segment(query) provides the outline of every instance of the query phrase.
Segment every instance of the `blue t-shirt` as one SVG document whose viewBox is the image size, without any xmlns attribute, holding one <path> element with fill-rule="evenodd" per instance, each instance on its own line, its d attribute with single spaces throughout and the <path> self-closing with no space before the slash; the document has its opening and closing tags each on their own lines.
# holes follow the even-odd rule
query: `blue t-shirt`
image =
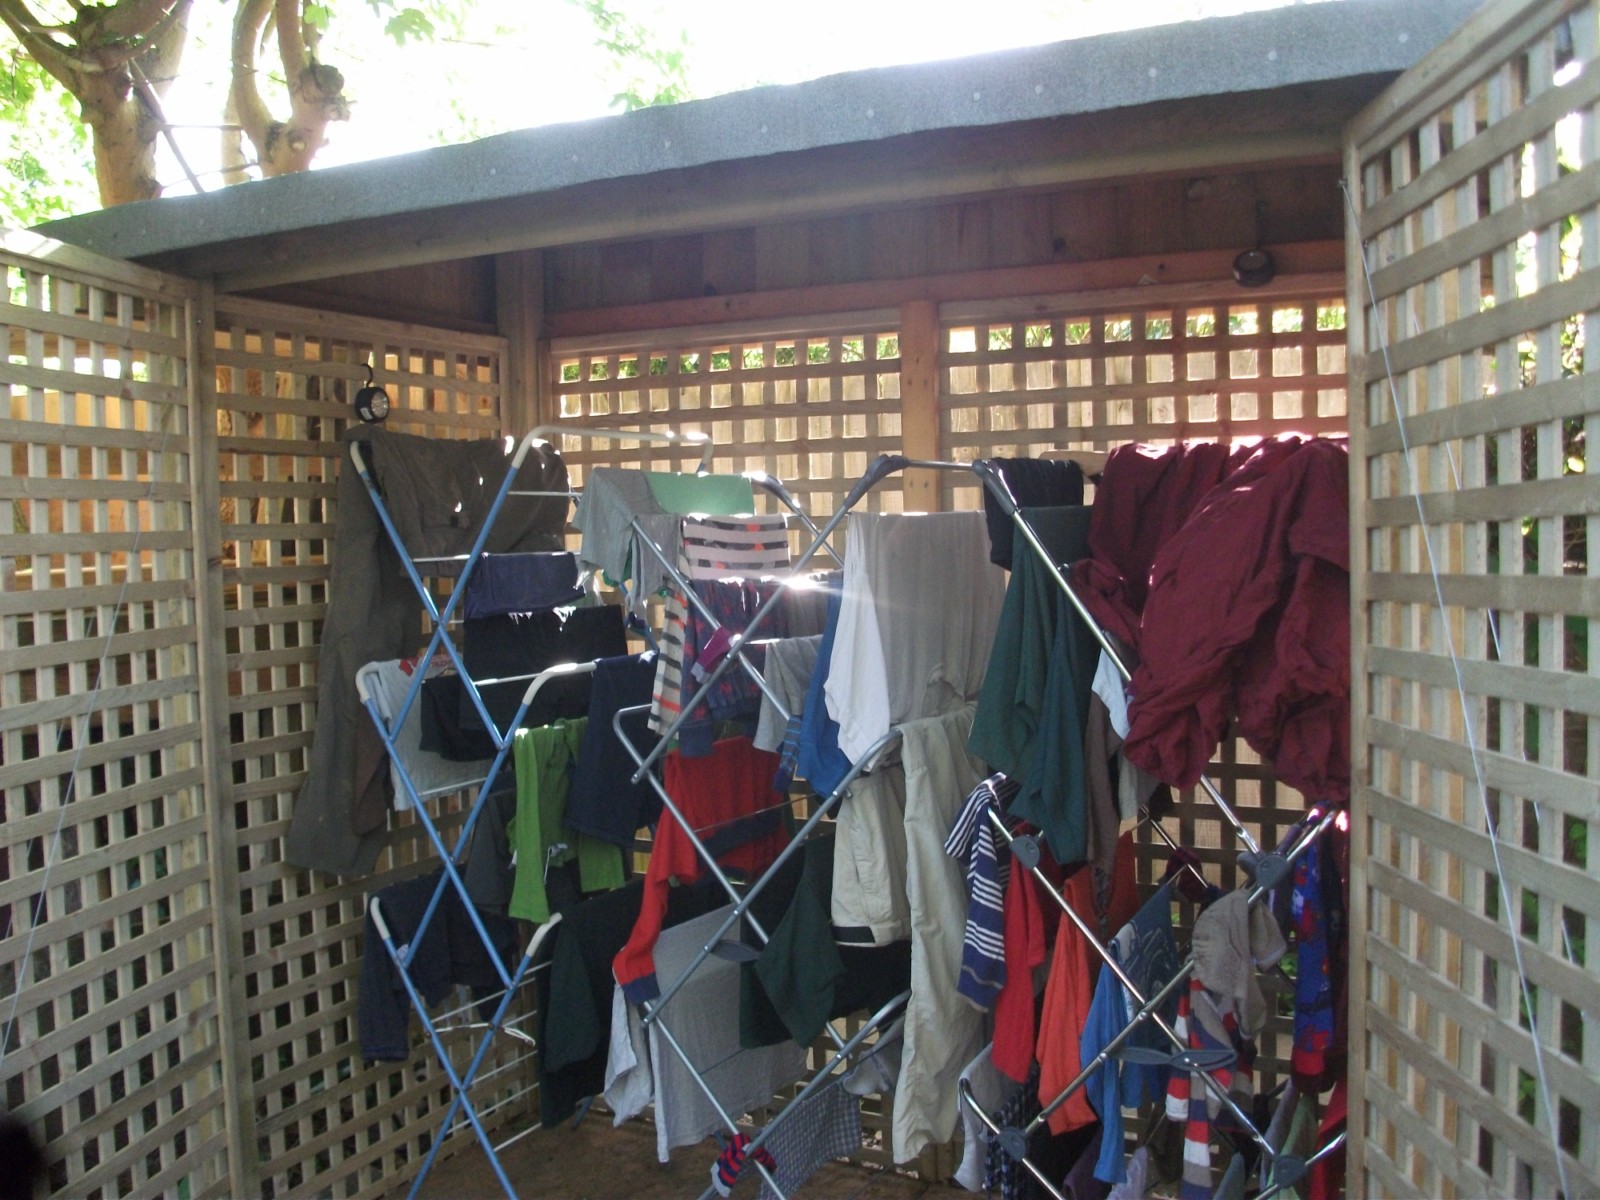
<svg viewBox="0 0 1600 1200">
<path fill-rule="evenodd" d="M 829 717 L 824 694 L 842 601 L 842 589 L 830 589 L 828 596 L 825 628 L 819 647 L 818 657 L 806 696 L 799 739 L 798 771 L 819 795 L 826 797 L 836 789 L 853 765 L 839 747 L 839 724 Z"/>
</svg>

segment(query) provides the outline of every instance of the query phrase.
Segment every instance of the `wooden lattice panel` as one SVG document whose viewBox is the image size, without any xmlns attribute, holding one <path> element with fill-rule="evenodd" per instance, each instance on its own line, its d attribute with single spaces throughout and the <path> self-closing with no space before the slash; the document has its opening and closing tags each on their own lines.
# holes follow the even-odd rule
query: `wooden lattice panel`
<svg viewBox="0 0 1600 1200">
<path fill-rule="evenodd" d="M 1600 403 L 1589 339 L 1600 329 L 1600 145 L 1594 108 L 1600 93 L 1600 15 L 1595 4 L 1491 3 L 1462 32 L 1404 77 L 1352 126 L 1346 164 L 1358 257 L 1351 268 L 1353 426 L 1358 560 L 1369 568 L 1357 591 L 1356 824 L 1353 924 L 1359 972 L 1352 981 L 1356 1091 L 1351 1104 L 1362 1190 L 1375 1196 L 1600 1195 L 1600 983 L 1585 933 L 1600 912 L 1591 842 L 1600 826 L 1600 671 L 1592 655 L 1600 614 L 1592 547 L 1598 512 L 1586 441 Z"/>
<path fill-rule="evenodd" d="M 49 1192 L 68 1197 L 227 1193 L 228 1143 L 218 1007 L 218 962 L 203 780 L 191 492 L 193 465 L 185 337 L 191 288 L 144 271 L 41 245 L 40 260 L 1 250 L 9 291 L 2 324 L 8 344 L 0 512 L 0 981 L 0 1103 L 27 1121 L 47 1148 Z"/>
<path fill-rule="evenodd" d="M 1129 295 L 1023 305 L 945 306 L 941 313 L 940 380 L 941 430 L 945 456 L 960 462 L 995 456 L 1036 456 L 1046 450 L 1107 450 L 1126 442 L 1233 441 L 1290 433 L 1343 434 L 1346 425 L 1344 303 L 1337 280 L 1276 284 L 1266 296 L 1232 285 L 1176 289 L 1155 287 Z M 982 502 L 975 481 L 952 475 L 944 478 L 947 506 L 967 508 Z"/>
<path fill-rule="evenodd" d="M 395 840 L 371 878 L 342 880 L 285 866 L 282 846 L 315 728 L 320 623 L 326 612 L 337 473 L 344 469 L 338 438 L 353 414 L 348 399 L 364 379 L 368 360 L 396 403 L 388 427 L 429 436 L 481 437 L 497 432 L 502 341 L 229 300 L 217 312 L 217 378 L 232 808 L 236 828 L 241 942 L 237 967 L 244 980 L 244 1050 L 263 1195 L 381 1195 L 415 1172 L 450 1095 L 430 1047 L 419 1047 L 408 1064 L 367 1068 L 360 1059 L 356 1027 L 357 982 L 363 953 L 363 901 L 368 892 L 428 869 L 437 859 L 415 820 L 395 817 Z M 446 829 L 459 823 L 460 800 L 442 802 Z M 506 1041 L 487 1066 L 501 1065 L 519 1043 Z"/>
<path fill-rule="evenodd" d="M 710 433 L 716 447 L 712 468 L 720 473 L 763 469 L 784 482 L 799 503 L 820 522 L 842 502 L 846 492 L 876 455 L 899 451 L 901 434 L 899 341 L 893 316 L 876 315 L 849 321 L 815 323 L 790 334 L 678 331 L 612 343 L 554 344 L 551 421 L 604 429 Z M 561 448 L 577 485 L 587 465 L 643 466 L 653 469 L 692 469 L 696 457 L 662 445 L 568 437 Z M 864 511 L 900 511 L 900 489 L 883 487 L 868 495 Z"/>
</svg>

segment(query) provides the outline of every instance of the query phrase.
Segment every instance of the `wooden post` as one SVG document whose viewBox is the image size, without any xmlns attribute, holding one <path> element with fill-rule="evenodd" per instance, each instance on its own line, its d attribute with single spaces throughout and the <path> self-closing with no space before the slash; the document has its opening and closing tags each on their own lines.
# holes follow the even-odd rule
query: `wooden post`
<svg viewBox="0 0 1600 1200">
<path fill-rule="evenodd" d="M 544 326 L 543 253 L 535 250 L 496 255 L 496 330 L 508 340 L 502 384 L 502 428 L 506 433 L 517 436 L 553 417 L 545 411 L 547 386 L 543 370 L 546 345 Z"/>
<path fill-rule="evenodd" d="M 1370 697 L 1367 659 L 1370 641 L 1368 594 L 1371 579 L 1366 530 L 1368 488 L 1367 429 L 1369 412 L 1366 375 L 1368 303 L 1363 245 L 1357 215 L 1347 212 L 1346 261 L 1347 411 L 1350 471 L 1351 705 L 1350 870 L 1347 882 L 1347 1072 L 1349 1083 L 1347 1174 L 1351 1196 L 1367 1194 L 1365 1157 L 1367 1038 L 1367 936 L 1369 927 L 1367 857 L 1370 852 L 1366 786 L 1370 780 L 1368 726 Z M 1362 195 L 1361 158 L 1357 148 L 1349 142 L 1345 148 L 1344 178 L 1352 196 Z"/>
<path fill-rule="evenodd" d="M 186 307 L 187 396 L 191 462 L 191 516 L 194 555 L 195 613 L 205 819 L 208 837 L 219 1045 L 229 1152 L 229 1192 L 239 1197 L 260 1195 L 258 1154 L 254 1127 L 255 1097 L 248 1057 L 249 1042 L 237 844 L 230 759 L 229 681 L 223 601 L 222 526 L 217 418 L 215 286 L 202 280 L 195 297 Z"/>
<path fill-rule="evenodd" d="M 913 459 L 937 459 L 941 457 L 938 354 L 939 350 L 939 320 L 937 303 L 927 300 L 911 300 L 901 305 L 900 350 L 901 359 L 900 386 L 902 429 L 902 452 Z M 937 471 L 909 470 L 903 473 L 904 511 L 937 511 L 942 508 L 942 491 Z"/>
</svg>

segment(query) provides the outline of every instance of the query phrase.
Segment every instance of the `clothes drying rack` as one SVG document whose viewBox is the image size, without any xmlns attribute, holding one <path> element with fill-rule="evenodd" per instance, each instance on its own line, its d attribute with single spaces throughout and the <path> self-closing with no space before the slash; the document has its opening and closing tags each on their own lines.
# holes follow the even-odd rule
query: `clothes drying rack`
<svg viewBox="0 0 1600 1200">
<path fill-rule="evenodd" d="M 442 864 L 442 875 L 409 941 L 398 945 L 377 895 L 368 902 L 374 924 L 454 1093 L 409 1193 L 415 1197 L 448 1136 L 470 1126 L 507 1196 L 517 1194 L 500 1161 L 500 1152 L 531 1130 L 525 1130 L 495 1144 L 482 1123 L 489 1111 L 474 1103 L 471 1093 L 494 1038 L 502 1033 L 533 1042 L 506 1014 L 560 916 L 540 925 L 516 962 L 507 962 L 498 952 L 460 874 L 463 858 L 495 782 L 502 775 L 513 740 L 541 688 L 553 680 L 593 671 L 594 663 L 564 663 L 530 675 L 475 680 L 448 631 L 495 522 L 511 497 L 576 496 L 573 492 L 523 491 L 513 485 L 532 444 L 571 436 L 679 446 L 698 455 L 695 474 L 708 474 L 713 448 L 710 438 L 702 433 L 651 432 L 555 425 L 536 426 L 520 440 L 468 553 L 447 558 L 411 557 L 386 507 L 359 442 L 351 445 L 351 460 L 431 624 L 430 640 L 417 660 L 428 664 L 442 654 L 456 670 L 464 693 L 496 749 L 482 777 L 424 790 L 416 788 L 395 738 L 419 700 L 424 672 L 416 671 L 401 700 L 383 712 L 370 674 L 357 673 L 358 694 L 396 768 L 397 781 Z M 500 990 L 436 1017 L 431 1016 L 410 972 L 416 950 L 449 889 L 455 890 L 499 980 Z M 762 471 L 747 471 L 743 476 L 786 508 L 814 538 L 802 560 L 823 551 L 837 559 L 827 539 L 838 522 L 821 531 L 779 480 Z M 476 789 L 452 846 L 428 810 L 428 800 L 471 788 Z M 503 730 L 491 716 L 481 693 L 486 685 L 527 682 L 515 713 Z M 458 1072 L 441 1037 L 452 1030 L 479 1034 L 467 1067 Z M 432 575 L 445 575 L 453 582 L 450 595 L 441 608 L 425 580 Z M 680 587 L 685 582 L 660 547 L 638 530 Z M 839 1040 L 841 1055 L 851 1054 L 874 1027 L 871 1023 L 852 1038 Z M 733 652 L 723 663 L 741 662 L 760 687 L 765 683 L 742 653 Z M 496 1108 L 528 1094 L 531 1088 L 495 1102 Z M 759 880 L 744 900 L 745 908 L 759 891 Z M 480 1020 L 458 1020 L 474 1008 Z M 733 888 L 712 862 L 713 871 L 732 892 Z"/>
<path fill-rule="evenodd" d="M 419 700 L 426 670 L 415 671 L 403 696 L 385 712 L 369 668 L 357 672 L 357 691 L 391 760 L 399 787 L 442 864 L 441 876 L 408 942 L 398 944 L 377 893 L 368 902 L 374 925 L 452 1088 L 452 1097 L 410 1191 L 416 1195 L 448 1136 L 470 1126 L 506 1195 L 517 1196 L 500 1160 L 500 1153 L 530 1129 L 494 1144 L 482 1120 L 491 1112 L 530 1095 L 533 1087 L 517 1090 L 484 1109 L 473 1101 L 471 1090 L 490 1076 L 479 1074 L 494 1038 L 502 1032 L 531 1045 L 534 1040 L 507 1014 L 559 916 L 539 925 L 516 962 L 508 961 L 499 952 L 459 872 L 468 846 L 494 785 L 503 772 L 514 738 L 542 687 L 555 680 L 594 671 L 593 662 L 563 663 L 535 673 L 492 680 L 473 678 L 448 631 L 496 521 L 511 497 L 571 497 L 574 493 L 518 490 L 514 484 L 531 446 L 566 433 L 683 445 L 699 453 L 699 472 L 709 468 L 711 439 L 699 434 L 635 433 L 539 426 L 520 439 L 467 554 L 445 557 L 410 555 L 376 484 L 361 441 L 351 443 L 351 460 L 432 626 L 427 644 L 417 661 L 428 664 L 441 654 L 457 671 L 464 692 L 496 749 L 487 769 L 478 777 L 451 780 L 450 785 L 419 790 L 413 783 L 411 765 L 396 738 Z M 434 1017 L 411 976 L 415 954 L 450 888 L 455 891 L 498 979 L 499 989 Z M 448 843 L 427 803 L 434 798 L 469 790 L 474 793 L 453 845 Z M 513 716 L 503 730 L 489 712 L 481 691 L 487 684 L 527 683 Z M 458 1071 L 441 1037 L 459 1031 L 478 1035 L 467 1067 Z M 452 581 L 451 593 L 441 608 L 426 579 L 443 576 Z"/>
<path fill-rule="evenodd" d="M 776 593 L 755 611 L 745 631 L 731 637 L 728 653 L 701 683 L 700 690 L 665 728 L 656 747 L 646 754 L 631 743 L 621 725 L 626 716 L 647 710 L 649 705 L 622 710 L 614 719 L 614 728 L 636 764 L 633 782 L 649 780 L 662 801 L 664 811 L 680 824 L 704 866 L 734 902 L 727 916 L 678 977 L 665 986 L 657 998 L 646 1004 L 642 1024 L 655 1024 L 713 1104 L 730 1133 L 737 1130 L 736 1115 L 724 1111 L 698 1069 L 670 1031 L 668 1005 L 697 968 L 712 954 L 743 957 L 743 943 L 724 940 L 741 918 L 762 945 L 769 936 L 748 911 L 750 904 L 822 819 L 834 812 L 861 773 L 871 769 L 899 736 L 894 729 L 880 737 L 852 765 L 841 781 L 821 800 L 794 839 L 763 874 L 741 893 L 723 872 L 664 787 L 648 770 L 721 677 L 738 663 L 786 719 L 789 715 L 742 651 L 781 599 Z M 902 993 L 883 1007 L 848 1040 L 827 1025 L 826 1030 L 835 1046 L 834 1054 L 805 1087 L 757 1132 L 746 1147 L 746 1163 L 754 1163 L 775 1195 L 785 1200 L 783 1192 L 754 1152 L 811 1096 L 875 1029 L 879 1028 L 908 997 Z M 813 540 L 791 566 L 798 573 L 825 547 L 835 529 L 875 487 L 902 469 L 915 468 L 966 472 L 973 465 L 884 455 L 873 462 L 822 527 L 811 526 Z M 654 554 L 670 579 L 713 627 L 716 620 L 663 550 L 634 519 L 632 526 L 635 537 Z M 711 1188 L 701 1198 L 709 1200 Z"/>
<path fill-rule="evenodd" d="M 1028 1139 L 1113 1059 L 1136 1051 L 1128 1044 L 1147 1022 L 1173 1044 L 1165 1064 L 1199 1079 L 1235 1121 L 1238 1131 L 1259 1148 L 1263 1162 L 1274 1166 L 1274 1182 L 1260 1196 L 1273 1196 L 1304 1181 L 1312 1165 L 1340 1149 L 1347 1135 L 1340 1133 L 1307 1157 L 1277 1151 L 1213 1073 L 1232 1067 L 1237 1059 L 1231 1050 L 1193 1050 L 1160 1012 L 1196 968 L 1192 952 L 1174 975 L 1145 997 L 1083 915 L 1079 913 L 1043 871 L 1038 836 L 1016 833 L 992 806 L 985 814 L 993 831 L 1010 850 L 1013 858 L 1061 910 L 1121 986 L 1134 1011 L 1117 1035 L 1025 1125 L 999 1126 L 976 1100 L 966 1079 L 957 1084 L 961 1102 L 995 1138 L 1003 1154 L 1024 1168 L 1054 1200 L 1065 1200 L 1057 1185 L 1027 1156 Z M 1126 684 L 1132 675 L 1118 649 L 1091 613 L 1021 509 L 996 463 L 981 459 L 971 464 L 913 463 L 922 467 L 964 467 L 973 471 L 1051 578 Z M 1253 877 L 1246 886 L 1248 905 L 1258 904 L 1288 877 L 1297 859 L 1309 852 L 1337 819 L 1338 811 L 1328 810 L 1297 837 L 1287 850 L 1264 852 L 1212 781 L 1202 775 L 1199 786 L 1250 853 L 1242 862 Z M 1175 851 L 1179 845 L 1147 810 L 1140 813 L 1141 821 Z"/>
<path fill-rule="evenodd" d="M 785 723 L 792 716 L 745 653 L 781 601 L 783 592 L 777 590 L 754 611 L 745 629 L 730 635 L 727 652 L 660 734 L 657 745 L 646 753 L 631 741 L 623 723 L 629 716 L 648 711 L 649 704 L 620 709 L 613 718 L 614 731 L 636 765 L 633 783 L 648 782 L 661 801 L 665 815 L 677 823 L 704 869 L 728 895 L 731 905 L 723 919 L 674 980 L 664 981 L 658 997 L 642 1006 L 641 1026 L 654 1026 L 696 1082 L 730 1134 L 739 1132 L 738 1113 L 727 1112 L 704 1075 L 709 1068 L 695 1062 L 671 1030 L 668 1007 L 700 966 L 712 955 L 746 962 L 755 956 L 751 948 L 728 936 L 741 922 L 763 947 L 770 935 L 751 911 L 751 906 L 822 821 L 835 811 L 859 776 L 873 767 L 899 738 L 893 730 L 879 738 L 814 809 L 769 866 L 741 889 L 726 874 L 703 839 L 651 769 L 686 722 L 707 702 L 721 676 L 736 668 L 744 671 Z M 895 1016 L 910 995 L 904 991 L 888 1000 L 847 1038 L 828 1022 L 823 1027 L 834 1053 L 747 1144 L 745 1163 L 754 1165 L 778 1200 L 788 1200 L 776 1179 L 755 1153 L 784 1121 L 795 1112 Z M 829 540 L 844 519 L 883 476 L 864 477 L 820 528 L 774 479 L 762 472 L 746 472 L 752 483 L 777 496 L 802 522 L 812 538 L 790 565 L 791 576 L 799 576 L 820 553 L 841 561 Z M 630 526 L 637 543 L 653 554 L 664 575 L 713 631 L 723 628 L 669 554 L 634 517 Z"/>
<path fill-rule="evenodd" d="M 410 1191 L 415 1196 L 461 1114 L 486 1152 L 496 1176 L 509 1196 L 515 1194 L 498 1156 L 510 1142 L 492 1143 L 482 1120 L 492 1109 L 480 1109 L 470 1095 L 495 1036 L 503 1030 L 524 1041 L 532 1040 L 507 1013 L 554 922 L 539 926 L 518 960 L 509 964 L 498 950 L 464 884 L 458 867 L 491 791 L 503 768 L 515 733 L 540 690 L 551 680 L 592 670 L 592 664 L 565 664 L 525 677 L 527 684 L 508 729 L 502 731 L 488 712 L 479 688 L 490 681 L 473 679 L 448 631 L 493 527 L 514 489 L 518 473 L 537 434 L 528 434 L 516 448 L 468 554 L 446 558 L 411 556 L 393 521 L 359 441 L 350 445 L 352 462 L 431 625 L 430 637 L 419 661 L 426 665 L 442 653 L 456 669 L 464 690 L 496 748 L 487 770 L 479 778 L 454 781 L 452 786 L 419 791 L 412 781 L 412 766 L 396 739 L 420 697 L 426 670 L 415 671 L 401 700 L 385 715 L 369 668 L 357 671 L 356 690 L 391 760 L 394 775 L 441 863 L 442 874 L 408 942 L 398 945 L 377 893 L 367 901 L 374 926 L 454 1092 Z M 439 1017 L 432 1016 L 411 975 L 416 953 L 451 887 L 458 893 L 474 934 L 479 939 L 501 987 Z M 476 789 L 454 846 L 448 845 L 427 803 L 438 796 Z M 442 1037 L 448 1029 L 478 1034 L 467 1068 L 458 1072 Z M 446 574 L 454 583 L 448 600 L 440 608 L 425 578 Z M 492 1003 L 493 1013 L 483 1020 L 455 1021 L 475 1007 L 480 1017 Z M 495 1102 L 495 1109 L 527 1096 L 528 1088 Z"/>
</svg>

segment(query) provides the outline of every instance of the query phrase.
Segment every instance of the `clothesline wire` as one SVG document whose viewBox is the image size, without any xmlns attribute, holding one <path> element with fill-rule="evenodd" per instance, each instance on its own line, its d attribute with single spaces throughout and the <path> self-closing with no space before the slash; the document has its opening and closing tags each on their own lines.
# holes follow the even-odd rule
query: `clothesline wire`
<svg viewBox="0 0 1600 1200">
<path fill-rule="evenodd" d="M 1485 609 L 1485 619 L 1497 662 L 1504 662 L 1504 648 L 1501 640 L 1499 616 L 1494 608 Z M 1573 944 L 1567 911 L 1563 906 L 1560 910 L 1559 926 L 1568 962 L 1576 964 L 1578 960 Z M 1453 445 L 1445 443 L 1442 448 L 1446 456 L 1455 490 L 1460 493 L 1464 487 L 1463 476 Z M 1536 797 L 1529 797 L 1536 823 L 1542 834 L 1545 824 L 1544 807 Z M 1416 310 L 1412 309 L 1408 315 L 1408 322 L 1413 337 L 1423 332 Z"/>
<path fill-rule="evenodd" d="M 1417 511 L 1417 521 L 1427 558 L 1442 635 L 1455 678 L 1457 695 L 1476 787 L 1495 868 L 1496 886 L 1517 972 L 1521 1001 L 1531 1037 L 1540 1098 L 1549 1124 L 1547 1128 L 1562 1194 L 1572 1195 L 1559 1137 L 1543 1043 L 1522 945 L 1523 937 L 1518 923 L 1502 854 L 1497 820 L 1489 801 L 1483 763 L 1461 661 L 1448 620 L 1441 575 L 1428 526 L 1422 495 L 1413 462 L 1406 417 L 1398 392 L 1388 342 L 1381 320 L 1374 319 L 1372 326 L 1384 366 L 1385 382 L 1395 420 L 1407 479 Z M 1379 309 L 1367 241 L 1361 240 L 1361 261 L 1368 301 L 1375 316 Z M 1353 229 L 1359 232 L 1359 217 L 1347 180 L 1339 181 Z M 1356 401 L 1364 403 L 1364 397 L 1352 397 L 1352 410 Z"/>
<path fill-rule="evenodd" d="M 103 631 L 100 652 L 95 664 L 93 681 L 79 713 L 66 718 L 57 737 L 55 753 L 59 753 L 70 730 L 73 744 L 73 755 L 58 810 L 58 816 L 45 857 L 45 862 L 20 960 L 10 1008 L 0 1040 L 0 1067 L 13 1043 L 21 998 L 27 984 L 34 943 L 49 893 L 51 875 L 59 861 L 62 835 L 69 806 L 73 803 L 81 761 L 89 740 L 89 719 L 104 688 L 107 665 L 116 631 L 126 606 L 127 593 L 137 569 L 144 531 L 144 522 L 138 522 L 127 555 L 127 565 Z M 172 423 L 178 410 L 176 406 L 167 406 L 161 436 L 151 464 L 162 462 L 172 435 Z M 152 468 L 147 491 L 141 500 L 133 502 L 133 511 L 152 505 L 160 473 Z M 0 933 L 0 942 L 12 934 L 12 917 L 8 914 L 6 926 Z"/>
</svg>

